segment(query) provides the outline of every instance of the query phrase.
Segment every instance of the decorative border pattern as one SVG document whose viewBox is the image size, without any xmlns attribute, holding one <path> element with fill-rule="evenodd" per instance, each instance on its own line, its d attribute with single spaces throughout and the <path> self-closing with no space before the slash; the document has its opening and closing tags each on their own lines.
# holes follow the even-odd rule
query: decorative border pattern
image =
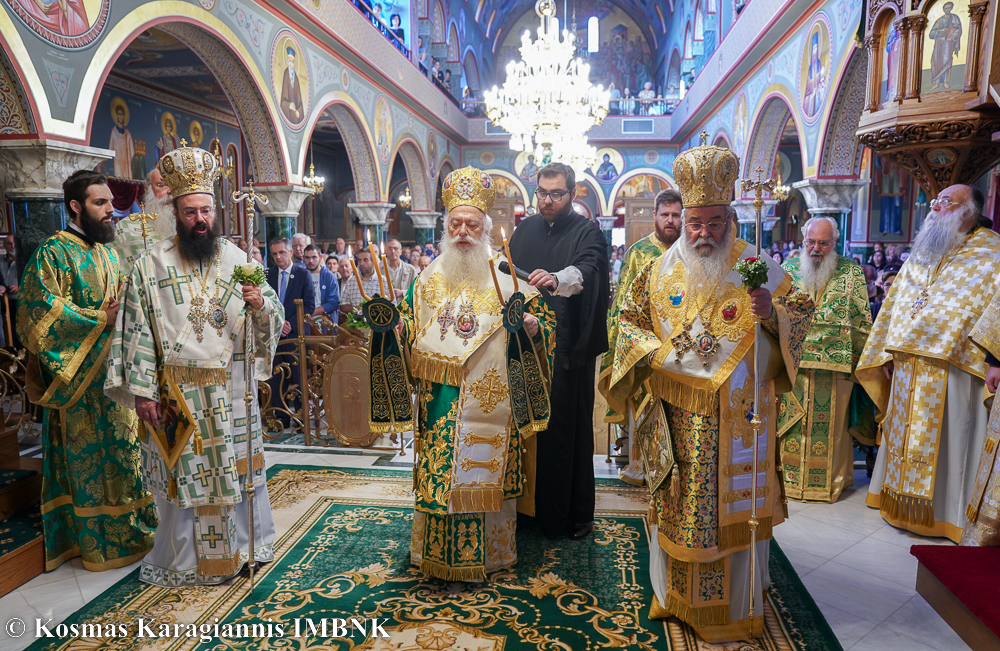
<svg viewBox="0 0 1000 651">
<path fill-rule="evenodd" d="M 859 174 L 863 150 L 855 134 L 864 107 L 866 88 L 866 77 L 868 54 L 867 49 L 860 49 L 852 58 L 844 75 L 844 81 L 834 97 L 834 101 L 831 111 L 833 118 L 829 121 L 817 167 L 819 176 L 855 176 Z"/>
<path fill-rule="evenodd" d="M 18 0 L 5 0 L 12 12 L 33 32 L 39 37 L 58 47 L 71 50 L 84 48 L 96 41 L 103 31 L 107 23 L 110 5 L 110 0 L 102 0 L 99 13 L 93 24 L 82 34 L 71 36 L 67 36 L 53 31 L 44 26 L 30 14 L 26 11 Z M 34 0 L 24 0 L 30 2 Z"/>
<path fill-rule="evenodd" d="M 34 125 L 29 106 L 21 88 L 15 81 L 17 78 L 10 66 L 5 53 L 0 48 L 0 135 L 23 135 L 35 132 Z"/>
</svg>

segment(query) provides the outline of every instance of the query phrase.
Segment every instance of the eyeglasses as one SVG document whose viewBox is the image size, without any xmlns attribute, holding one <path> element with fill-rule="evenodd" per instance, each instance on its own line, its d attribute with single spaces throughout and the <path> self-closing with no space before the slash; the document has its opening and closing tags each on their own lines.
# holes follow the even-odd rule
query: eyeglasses
<svg viewBox="0 0 1000 651">
<path fill-rule="evenodd" d="M 825 249 L 833 244 L 833 240 L 820 240 L 804 239 L 803 242 L 804 246 L 808 247 L 817 246 Z"/>
<path fill-rule="evenodd" d="M 707 228 L 710 232 L 717 233 L 721 232 L 729 223 L 725 221 L 718 221 L 720 222 L 698 223 L 692 223 L 684 224 L 689 232 L 694 233 L 700 232 L 703 228 Z"/>
<path fill-rule="evenodd" d="M 182 216 L 187 219 L 193 219 L 195 216 L 200 215 L 205 217 L 209 217 L 215 213 L 214 207 L 209 207 L 207 206 L 200 209 L 193 208 L 182 211 Z"/>
<path fill-rule="evenodd" d="M 938 207 L 944 209 L 952 205 L 957 205 L 957 202 L 952 201 L 949 197 L 942 197 L 930 201 L 930 206 L 933 208 Z"/>
<path fill-rule="evenodd" d="M 543 201 L 547 199 L 554 201 L 558 201 L 562 199 L 563 196 L 569 194 L 569 191 L 543 191 L 536 188 L 535 194 L 538 199 Z"/>
</svg>

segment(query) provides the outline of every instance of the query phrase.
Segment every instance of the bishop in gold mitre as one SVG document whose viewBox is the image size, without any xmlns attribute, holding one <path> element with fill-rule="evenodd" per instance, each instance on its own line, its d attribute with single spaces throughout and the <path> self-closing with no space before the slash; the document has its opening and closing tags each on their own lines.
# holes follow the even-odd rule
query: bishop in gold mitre
<svg viewBox="0 0 1000 651">
<path fill-rule="evenodd" d="M 738 640 L 763 634 L 762 591 L 768 588 L 768 557 L 772 528 L 784 520 L 780 481 L 774 464 L 778 395 L 793 389 L 804 338 L 813 313 L 813 300 L 793 287 L 789 276 L 768 256 L 761 257 L 767 266 L 767 280 L 761 287 L 748 292 L 733 265 L 754 255 L 754 247 L 737 237 L 731 202 L 740 160 L 728 149 L 704 145 L 681 153 L 672 167 L 683 198 L 683 233 L 675 246 L 646 265 L 625 292 L 619 315 L 619 329 L 611 375 L 602 376 L 600 387 L 612 409 L 625 413 L 630 398 L 644 386 L 650 397 L 636 419 L 635 444 L 641 446 L 651 495 L 652 536 L 658 543 L 651 552 L 650 573 L 655 593 L 650 618 L 677 617 L 694 627 L 700 638 L 712 643 Z M 758 437 L 757 513 L 760 524 L 757 541 L 754 620 L 749 621 L 750 526 L 753 444 Z M 757 434 L 750 423 L 754 397 L 754 354 L 761 355 L 761 429 Z M 758 352 L 754 334 L 756 320 L 761 320 L 763 333 Z"/>
<path fill-rule="evenodd" d="M 448 211 L 441 253 L 412 283 L 400 304 L 399 342 L 408 355 L 420 402 L 417 430 L 418 457 L 415 472 L 416 500 L 410 550 L 411 562 L 426 574 L 449 581 L 476 581 L 516 563 L 515 529 L 518 507 L 533 515 L 533 434 L 547 427 L 548 383 L 545 373 L 551 363 L 555 342 L 555 318 L 535 289 L 522 282 L 518 292 L 511 277 L 498 271 L 494 282 L 490 265 L 493 222 L 488 214 L 494 203 L 496 185 L 490 175 L 471 166 L 451 172 L 443 182 L 443 199 Z M 520 351 L 523 368 L 537 368 L 541 373 L 516 376 L 509 363 L 511 336 L 503 325 L 503 308 L 512 297 L 524 303 L 524 328 L 530 337 Z M 381 421 L 390 410 L 387 393 L 372 386 L 372 422 Z M 399 381 L 387 367 L 385 371 L 390 387 Z"/>
<path fill-rule="evenodd" d="M 157 165 L 172 195 L 177 234 L 154 244 L 134 261 L 122 291 L 122 314 L 112 335 L 105 392 L 120 404 L 134 409 L 141 420 L 144 485 L 154 495 L 160 522 L 153 548 L 141 564 L 139 580 L 164 587 L 219 583 L 237 574 L 247 560 L 249 544 L 246 487 L 253 481 L 257 497 L 253 502 L 256 562 L 273 561 L 274 528 L 264 475 L 263 440 L 256 384 L 267 379 L 284 319 L 283 307 L 270 285 L 239 284 L 233 277 L 236 268 L 248 265 L 246 253 L 221 235 L 221 216 L 217 214 L 214 190 L 219 171 L 217 159 L 204 149 L 183 146 L 166 154 Z M 257 359 L 253 377 L 244 377 L 245 319 L 251 319 Z M 246 392 L 253 396 L 248 414 Z"/>
<path fill-rule="evenodd" d="M 976 465 L 986 445 L 988 413 L 983 404 L 987 353 L 969 337 L 1000 288 L 996 265 L 1000 255 L 1000 238 L 983 215 L 984 198 L 978 189 L 960 184 L 942 189 L 918 233 L 911 253 L 885 298 L 857 367 L 856 375 L 878 409 L 880 447 L 865 503 L 878 510 L 888 523 L 918 534 L 960 541 L 976 488 Z"/>
</svg>

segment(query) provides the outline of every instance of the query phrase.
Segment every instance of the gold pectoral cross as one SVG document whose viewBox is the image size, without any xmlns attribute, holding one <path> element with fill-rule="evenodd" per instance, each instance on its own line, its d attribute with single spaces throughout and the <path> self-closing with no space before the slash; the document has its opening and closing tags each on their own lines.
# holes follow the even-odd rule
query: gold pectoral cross
<svg viewBox="0 0 1000 651">
<path fill-rule="evenodd" d="M 916 318 L 917 314 L 929 303 L 929 296 L 925 287 L 921 292 L 918 298 L 912 302 L 910 313 L 911 320 Z"/>
<path fill-rule="evenodd" d="M 139 203 L 140 212 L 129 215 L 129 220 L 134 221 L 141 221 L 141 231 L 144 241 L 147 237 L 147 222 L 156 220 L 159 214 L 155 213 L 146 213 L 144 207 L 144 203 Z"/>
<path fill-rule="evenodd" d="M 192 307 L 186 319 L 191 322 L 198 342 L 204 342 L 204 329 L 206 322 L 215 330 L 218 336 L 223 337 L 225 327 L 228 323 L 228 315 L 222 307 L 219 297 L 214 297 L 209 300 L 208 305 L 205 304 L 204 296 L 197 295 L 192 298 Z"/>
</svg>

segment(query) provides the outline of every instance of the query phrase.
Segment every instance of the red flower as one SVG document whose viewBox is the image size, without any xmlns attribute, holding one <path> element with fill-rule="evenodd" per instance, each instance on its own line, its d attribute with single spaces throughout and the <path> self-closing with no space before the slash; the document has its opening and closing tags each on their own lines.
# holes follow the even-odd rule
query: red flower
<svg viewBox="0 0 1000 651">
<path fill-rule="evenodd" d="M 746 262 L 755 262 L 759 259 L 756 257 L 748 257 L 747 259 L 746 257 Z"/>
</svg>

